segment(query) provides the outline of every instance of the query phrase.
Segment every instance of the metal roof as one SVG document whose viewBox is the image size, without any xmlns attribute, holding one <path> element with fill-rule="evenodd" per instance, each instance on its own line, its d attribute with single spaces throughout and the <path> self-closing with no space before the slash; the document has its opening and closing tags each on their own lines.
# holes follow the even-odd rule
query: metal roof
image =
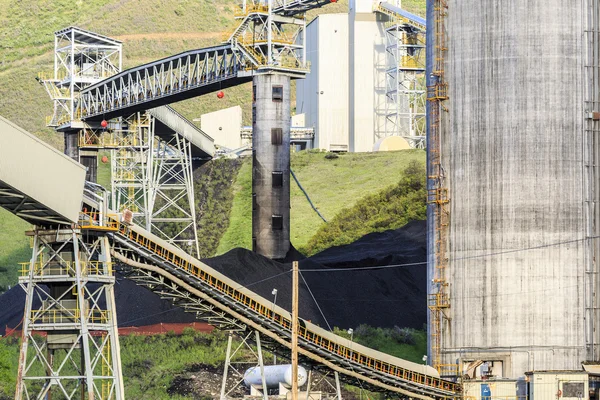
<svg viewBox="0 0 600 400">
<path fill-rule="evenodd" d="M 71 26 L 55 32 L 55 36 L 66 35 L 70 35 L 73 31 L 75 41 L 88 44 L 97 45 L 119 46 L 123 43 L 118 40 L 93 32 L 73 26 Z"/>
<path fill-rule="evenodd" d="M 30 223 L 42 226 L 73 223 L 77 221 L 81 208 L 86 170 L 84 166 L 76 162 L 4 118 L 0 117 L 0 206 Z"/>
</svg>

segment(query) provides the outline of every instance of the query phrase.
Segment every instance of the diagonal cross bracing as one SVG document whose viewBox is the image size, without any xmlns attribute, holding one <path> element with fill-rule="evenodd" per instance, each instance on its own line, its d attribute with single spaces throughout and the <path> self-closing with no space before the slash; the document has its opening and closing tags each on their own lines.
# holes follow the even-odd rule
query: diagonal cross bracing
<svg viewBox="0 0 600 400">
<path fill-rule="evenodd" d="M 240 84 L 251 80 L 250 76 L 240 77 L 239 73 L 244 71 L 250 66 L 244 56 L 227 44 L 219 46 L 185 52 L 127 70 L 104 80 L 81 91 L 80 112 L 82 119 L 107 119 L 134 114 L 134 112 L 164 105 L 198 96 L 215 90 Z"/>
</svg>

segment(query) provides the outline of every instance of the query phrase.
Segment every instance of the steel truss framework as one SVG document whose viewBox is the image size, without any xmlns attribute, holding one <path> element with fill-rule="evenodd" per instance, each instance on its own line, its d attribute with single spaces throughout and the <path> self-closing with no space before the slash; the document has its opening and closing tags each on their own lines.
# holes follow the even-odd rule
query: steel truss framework
<svg viewBox="0 0 600 400">
<path fill-rule="evenodd" d="M 290 7 L 284 7 L 282 0 L 279 4 L 275 4 L 271 1 L 267 2 L 261 1 L 244 1 L 236 13 L 236 17 L 240 22 L 236 29 L 227 37 L 227 41 L 238 51 L 251 61 L 254 68 L 263 73 L 275 71 L 286 73 L 293 76 L 303 77 L 310 70 L 306 62 L 305 37 L 306 20 L 303 14 L 294 10 L 298 2 L 287 2 Z"/>
<path fill-rule="evenodd" d="M 16 393 L 15 399 L 42 399 L 51 398 L 53 394 L 66 399 L 123 399 L 123 385 L 120 361 L 114 292 L 114 278 L 107 237 L 103 234 L 83 236 L 79 230 L 65 226 L 57 229 L 35 229 L 33 239 L 33 249 L 31 261 L 24 264 L 20 283 L 27 293 L 24 317 Z M 95 219 L 99 215 L 88 215 L 83 218 Z M 40 336 L 39 332 L 45 332 L 47 337 Z"/>
<path fill-rule="evenodd" d="M 253 72 L 262 73 L 278 72 L 301 78 L 310 70 L 306 61 L 304 12 L 329 4 L 332 0 L 243 0 L 235 17 L 240 20 L 239 26 L 226 37 L 223 45 L 186 52 L 124 71 L 82 90 L 79 114 L 85 120 L 131 115 L 134 112 L 190 98 L 251 80 Z"/>
<path fill-rule="evenodd" d="M 250 367 L 260 368 L 262 379 L 262 386 L 257 390 L 259 394 L 264 400 L 268 400 L 268 392 L 264 370 L 264 360 L 259 331 L 250 331 L 240 336 L 242 340 L 236 348 L 232 350 L 233 338 L 232 332 L 229 333 L 220 396 L 220 400 L 227 400 L 229 395 L 244 383 L 244 374 L 246 369 Z M 245 359 L 242 361 L 234 361 L 236 356 L 243 349 L 251 355 L 251 359 Z M 228 380 L 230 373 L 234 378 L 232 384 Z M 252 388 L 253 393 L 257 388 Z M 256 342 L 256 346 L 252 345 Z"/>
<path fill-rule="evenodd" d="M 177 134 L 159 138 L 155 132 L 155 120 L 148 112 L 135 114 L 117 124 L 121 129 L 110 130 L 109 138 L 103 142 L 118 139 L 112 151 L 111 163 L 112 177 L 112 208 L 122 213 L 125 209 L 132 211 L 135 221 L 158 236 L 194 255 L 199 254 L 195 209 L 191 145 L 189 141 Z"/>
<path fill-rule="evenodd" d="M 126 210 L 132 211 L 135 222 L 160 237 L 194 255 L 199 254 L 194 197 L 192 154 L 192 145 L 186 138 L 175 132 L 169 135 L 158 136 L 155 131 L 156 119 L 148 112 L 135 114 L 127 118 L 112 121 L 106 129 L 101 128 L 95 129 L 88 126 L 81 130 L 79 142 L 80 149 L 111 149 L 111 208 L 119 212 Z"/>
<path fill-rule="evenodd" d="M 101 35 L 78 28 L 70 27 L 55 33 L 55 55 L 54 70 L 51 76 L 40 74 L 38 79 L 44 86 L 54 103 L 54 114 L 47 119 L 47 125 L 53 127 L 64 125 L 80 118 L 79 107 L 79 92 L 87 87 L 119 72 L 122 64 L 122 47 L 121 42 Z"/>
<path fill-rule="evenodd" d="M 233 343 L 233 336 L 237 332 L 229 331 L 228 340 L 220 396 L 220 400 L 227 400 L 232 392 L 242 386 L 244 382 L 244 374 L 247 369 L 253 367 L 261 369 L 262 385 L 259 387 L 251 387 L 251 396 L 256 397 L 261 397 L 265 400 L 269 398 L 269 392 L 267 386 L 264 372 L 265 360 L 262 347 L 261 336 L 258 331 L 244 331 L 243 334 L 236 334 L 241 340 L 239 344 L 234 348 Z M 326 397 L 330 400 L 342 400 L 340 379 L 338 371 L 324 371 L 315 379 L 312 368 L 308 372 L 308 376 L 305 394 L 307 399 L 321 398 L 321 392 L 313 393 L 311 397 L 311 389 L 322 383 L 326 384 L 328 388 L 334 391 L 334 394 Z M 241 361 L 233 361 L 237 358 L 235 356 L 243 350 L 250 354 L 250 360 L 247 356 Z M 233 381 L 229 379 L 230 375 L 234 377 Z M 334 382 L 330 382 L 332 377 Z M 284 393 L 279 392 L 280 396 Z"/>
<path fill-rule="evenodd" d="M 163 105 L 176 101 L 197 96 L 199 90 L 206 89 L 210 91 L 220 87 L 220 83 L 237 77 L 239 71 L 244 71 L 250 66 L 247 60 L 233 49 L 229 44 L 191 51 L 172 56 L 156 62 L 129 69 L 88 88 L 81 93 L 81 118 L 88 119 L 96 117 L 109 118 L 129 115 L 136 111 L 147 109 L 155 106 L 147 104 L 153 101 L 160 101 Z"/>
<path fill-rule="evenodd" d="M 394 23 L 386 28 L 386 51 L 388 55 L 388 68 L 386 72 L 386 95 L 388 99 L 386 117 L 386 133 L 391 136 L 403 136 L 414 148 L 425 148 L 426 126 L 425 118 L 426 112 L 425 54 L 425 32 L 417 29 L 412 25 Z"/>
<path fill-rule="evenodd" d="M 141 248 L 136 241 L 132 241 L 120 234 L 114 233 L 113 238 L 113 257 L 119 269 L 129 278 L 159 294 L 164 298 L 173 300 L 186 311 L 196 314 L 197 319 L 206 321 L 220 329 L 234 331 L 238 336 L 246 337 L 257 329 L 261 334 L 260 342 L 263 348 L 280 357 L 289 358 L 289 346 L 269 336 L 274 334 L 289 342 L 290 331 L 283 329 L 275 322 L 250 312 L 229 297 L 186 272 L 174 266 L 168 261 Z M 360 365 L 344 360 L 337 360 L 335 353 L 331 353 L 309 343 L 302 345 L 315 354 L 311 356 L 300 355 L 299 362 L 317 372 L 325 374 L 329 373 L 333 374 L 336 370 L 327 366 L 325 360 L 340 366 L 352 374 L 339 374 L 340 381 L 371 391 L 382 391 L 380 387 L 352 376 L 353 372 L 369 378 L 380 379 L 387 384 L 394 385 L 399 383 L 390 377 L 383 377 Z M 198 295 L 196 290 L 205 293 L 206 297 Z M 390 397 L 399 393 L 387 392 Z M 452 398 L 449 394 L 443 398 Z M 215 299 L 220 305 L 216 306 Z"/>
</svg>

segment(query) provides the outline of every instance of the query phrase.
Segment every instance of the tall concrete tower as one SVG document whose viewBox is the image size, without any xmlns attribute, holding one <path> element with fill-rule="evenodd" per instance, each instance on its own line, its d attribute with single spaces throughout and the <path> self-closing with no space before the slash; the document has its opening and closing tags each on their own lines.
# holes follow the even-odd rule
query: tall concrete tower
<svg viewBox="0 0 600 400">
<path fill-rule="evenodd" d="M 373 151 L 373 143 L 377 142 L 376 132 L 385 125 L 386 79 L 386 70 L 385 27 L 383 23 L 375 23 L 376 21 L 385 22 L 389 18 L 373 11 L 374 0 L 350 0 L 349 7 L 349 111 L 349 151 L 356 152 Z"/>
<path fill-rule="evenodd" d="M 253 251 L 273 259 L 280 259 L 285 257 L 290 247 L 290 128 L 291 124 L 290 103 L 290 76 L 273 73 L 256 76 L 253 81 L 253 218 Z"/>
<path fill-rule="evenodd" d="M 582 361 L 598 361 L 598 268 L 597 264 L 598 194 L 598 82 L 598 1 L 567 2 L 561 1 L 428 0 L 428 43 L 429 129 L 428 133 L 429 179 L 429 214 L 430 350 L 441 367 L 453 364 L 459 377 L 473 360 L 486 361 L 486 372 L 502 378 L 523 379 L 526 370 L 580 370 Z"/>
</svg>

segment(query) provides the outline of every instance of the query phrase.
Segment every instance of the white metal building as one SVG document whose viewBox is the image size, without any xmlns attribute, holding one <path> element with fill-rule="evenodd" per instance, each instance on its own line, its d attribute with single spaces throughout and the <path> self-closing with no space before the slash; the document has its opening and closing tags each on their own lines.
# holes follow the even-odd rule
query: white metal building
<svg viewBox="0 0 600 400">
<path fill-rule="evenodd" d="M 220 147 L 224 147 L 231 150 L 236 149 L 242 146 L 241 136 L 242 116 L 242 110 L 240 106 L 232 107 L 201 115 L 201 129 L 215 140 L 215 144 Z"/>
<path fill-rule="evenodd" d="M 319 16 L 307 26 L 307 57 L 311 64 L 311 72 L 306 79 L 297 81 L 297 113 L 306 113 L 306 125 L 315 128 L 315 138 L 314 147 L 334 151 L 345 151 L 358 152 L 373 151 L 373 144 L 386 135 L 383 131 L 385 125 L 386 95 L 386 75 L 385 16 L 373 12 L 373 2 L 369 0 L 355 0 L 350 2 L 349 14 L 327 14 Z"/>
</svg>

